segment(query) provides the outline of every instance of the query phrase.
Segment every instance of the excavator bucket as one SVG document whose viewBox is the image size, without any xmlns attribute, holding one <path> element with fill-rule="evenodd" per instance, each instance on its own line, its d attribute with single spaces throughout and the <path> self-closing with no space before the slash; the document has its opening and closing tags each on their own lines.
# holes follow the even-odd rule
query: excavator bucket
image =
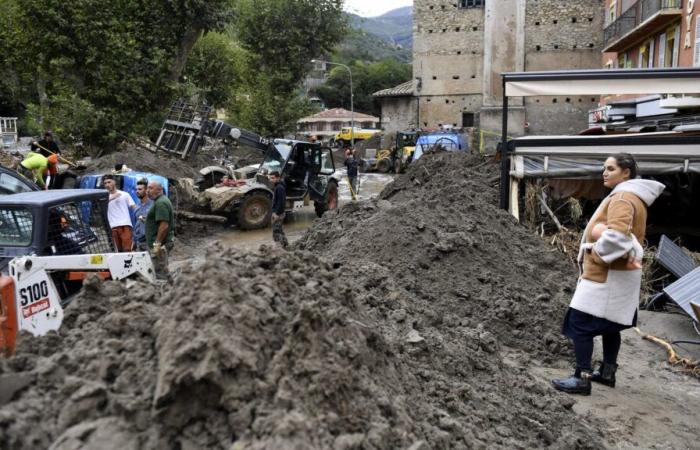
<svg viewBox="0 0 700 450">
<path fill-rule="evenodd" d="M 15 304 L 15 288 L 13 279 L 8 276 L 0 276 L 0 353 L 7 357 L 12 356 L 15 351 L 16 341 L 18 330 L 17 316 Z"/>
</svg>

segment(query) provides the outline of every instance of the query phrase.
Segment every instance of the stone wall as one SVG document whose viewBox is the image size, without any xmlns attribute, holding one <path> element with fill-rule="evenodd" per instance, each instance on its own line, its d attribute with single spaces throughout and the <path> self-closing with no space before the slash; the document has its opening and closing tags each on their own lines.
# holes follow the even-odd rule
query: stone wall
<svg viewBox="0 0 700 450">
<path fill-rule="evenodd" d="M 438 128 L 442 126 L 462 127 L 462 113 L 466 112 L 478 114 L 482 104 L 482 98 L 481 94 L 464 94 L 462 95 L 447 95 L 421 96 L 419 105 L 420 111 L 420 122 L 419 127 L 424 128 Z"/>
<path fill-rule="evenodd" d="M 414 0 L 414 40 L 413 57 L 414 77 L 418 83 L 420 127 L 434 128 L 443 125 L 461 126 L 463 112 L 472 112 L 478 115 L 477 123 L 489 131 L 500 130 L 500 106 L 502 99 L 500 72 L 515 70 L 533 71 L 571 69 L 600 69 L 605 0 L 488 0 L 484 8 L 458 8 L 458 0 Z M 510 100 L 515 107 L 509 131 L 511 135 L 575 133 L 586 127 L 588 110 L 597 105 L 591 98 L 570 98 L 539 98 Z"/>
<path fill-rule="evenodd" d="M 416 121 L 417 117 L 417 113 L 416 109 L 417 99 L 413 97 L 405 96 L 407 97 L 386 97 L 380 98 L 382 114 L 381 119 L 381 127 L 384 131 L 384 135 L 392 135 L 399 131 L 408 129 L 417 128 Z"/>
<path fill-rule="evenodd" d="M 590 69 L 601 69 L 601 52 L 603 45 L 604 9 L 604 0 L 580 0 L 572 1 L 550 0 L 527 0 L 525 26 L 525 71 L 536 71 Z M 534 135 L 551 134 L 574 134 L 588 127 L 587 112 L 597 106 L 598 99 L 594 97 L 535 97 L 525 99 L 526 113 L 526 121 L 529 126 L 528 134 Z"/>
</svg>

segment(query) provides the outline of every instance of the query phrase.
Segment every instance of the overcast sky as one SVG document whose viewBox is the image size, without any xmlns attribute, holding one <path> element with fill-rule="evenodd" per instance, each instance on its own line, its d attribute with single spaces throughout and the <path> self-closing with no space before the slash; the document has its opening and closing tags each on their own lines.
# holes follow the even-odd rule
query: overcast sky
<svg viewBox="0 0 700 450">
<path fill-rule="evenodd" d="M 406 6 L 411 6 L 414 0 L 345 0 L 345 9 L 350 12 L 352 12 L 365 17 L 371 17 L 381 15 L 394 9 Z"/>
</svg>

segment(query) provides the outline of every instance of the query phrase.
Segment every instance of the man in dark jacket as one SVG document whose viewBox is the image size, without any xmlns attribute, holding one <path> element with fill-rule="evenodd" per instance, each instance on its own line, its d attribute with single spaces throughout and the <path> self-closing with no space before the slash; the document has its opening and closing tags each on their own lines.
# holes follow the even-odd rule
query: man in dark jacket
<svg viewBox="0 0 700 450">
<path fill-rule="evenodd" d="M 277 171 L 270 172 L 270 179 L 274 186 L 272 206 L 272 214 L 271 218 L 273 235 L 273 240 L 278 243 L 284 248 L 288 247 L 288 242 L 283 229 L 283 223 L 285 216 L 286 192 L 285 186 L 280 177 L 280 173 Z"/>
<path fill-rule="evenodd" d="M 45 131 L 43 139 L 37 142 L 35 140 L 31 145 L 31 151 L 39 153 L 48 158 L 52 154 L 62 154 L 57 144 L 53 139 L 53 135 L 51 131 Z"/>
<path fill-rule="evenodd" d="M 351 151 L 346 153 L 346 158 L 344 164 L 347 169 L 347 174 L 349 182 L 352 198 L 354 200 L 356 200 L 357 194 L 358 165 L 358 163 L 355 154 Z"/>
</svg>

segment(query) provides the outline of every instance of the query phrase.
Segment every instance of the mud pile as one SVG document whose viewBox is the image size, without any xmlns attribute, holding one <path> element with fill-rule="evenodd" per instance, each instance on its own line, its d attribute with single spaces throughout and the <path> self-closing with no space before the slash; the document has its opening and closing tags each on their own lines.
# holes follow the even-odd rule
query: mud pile
<svg viewBox="0 0 700 450">
<path fill-rule="evenodd" d="M 22 337 L 16 357 L 0 361 L 0 380 L 9 382 L 0 386 L 0 441 L 0 448 L 106 449 L 177 448 L 265 449 L 456 448 L 600 448 L 605 445 L 603 427 L 595 421 L 583 421 L 570 410 L 574 401 L 529 376 L 526 368 L 538 358 L 558 358 L 564 347 L 556 333 L 568 294 L 562 285 L 573 285 L 573 276 L 555 253 L 493 206 L 495 197 L 488 163 L 460 155 L 433 155 L 413 166 L 408 174 L 387 188 L 378 201 L 352 204 L 319 220 L 292 253 L 265 247 L 250 254 L 213 245 L 203 266 L 186 269 L 170 287 L 92 281 L 68 309 L 61 332 L 41 338 Z"/>
<path fill-rule="evenodd" d="M 339 266 L 351 269 L 357 279 L 372 278 L 371 273 L 354 269 L 366 262 L 386 268 L 411 298 L 402 305 L 410 316 L 428 318 L 437 327 L 450 327 L 464 323 L 481 324 L 504 345 L 525 350 L 545 361 L 568 353 L 568 343 L 560 335 L 560 324 L 575 284 L 576 276 L 574 269 L 558 252 L 519 224 L 505 211 L 498 209 L 497 166 L 480 157 L 456 153 L 438 153 L 421 159 L 410 167 L 407 173 L 386 187 L 377 200 L 347 205 L 336 212 L 327 213 L 297 244 L 299 248 L 323 254 Z"/>
<path fill-rule="evenodd" d="M 95 159 L 86 161 L 87 168 L 86 173 L 108 173 L 115 169 L 116 164 L 125 164 L 130 168 L 137 171 L 149 172 L 161 175 L 168 178 L 175 179 L 186 177 L 196 177 L 200 168 L 214 164 L 213 156 L 202 153 L 189 160 L 183 160 L 176 156 L 172 156 L 164 152 L 156 154 L 143 148 L 125 142 L 118 150 Z"/>
</svg>

